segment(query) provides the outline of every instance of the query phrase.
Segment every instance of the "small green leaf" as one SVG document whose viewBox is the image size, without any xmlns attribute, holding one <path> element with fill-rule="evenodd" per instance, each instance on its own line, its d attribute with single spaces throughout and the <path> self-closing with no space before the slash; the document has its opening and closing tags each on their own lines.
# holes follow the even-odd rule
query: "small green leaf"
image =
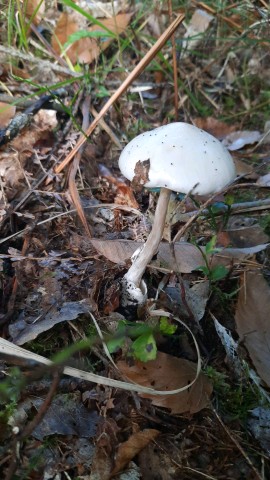
<svg viewBox="0 0 270 480">
<path fill-rule="evenodd" d="M 98 30 L 94 31 L 82 30 L 78 30 L 69 36 L 67 41 L 64 46 L 65 49 L 70 45 L 79 40 L 83 38 L 103 38 L 104 41 L 108 39 L 109 37 L 113 37 L 115 36 L 107 32 Z"/>
<path fill-rule="evenodd" d="M 209 279 L 213 282 L 218 281 L 224 278 L 225 278 L 228 273 L 228 269 L 224 266 L 222 265 L 218 265 L 214 267 L 213 267 L 210 271 Z"/>
<path fill-rule="evenodd" d="M 140 336 L 134 341 L 132 345 L 132 349 L 134 357 L 143 362 L 146 362 L 155 359 L 157 354 L 157 348 L 155 340 L 153 334 L 149 333 L 151 334 L 145 334 Z"/>
<path fill-rule="evenodd" d="M 220 212 L 221 206 L 220 208 L 220 204 L 214 204 L 210 206 L 212 207 L 210 208 L 209 206 L 210 213 L 212 213 L 214 215 Z"/>
<path fill-rule="evenodd" d="M 215 247 L 217 241 L 217 237 L 215 234 L 210 241 L 206 244 L 205 249 L 205 253 L 208 255 L 212 255 L 221 251 L 221 248 L 219 248 Z"/>
<path fill-rule="evenodd" d="M 216 235 L 214 235 L 210 241 L 206 244 L 205 249 L 206 254 L 212 254 L 215 248 L 216 243 L 217 239 Z"/>
<path fill-rule="evenodd" d="M 230 194 L 228 194 L 225 196 L 226 204 L 226 205 L 231 206 L 234 202 L 234 196 Z"/>
<path fill-rule="evenodd" d="M 107 347 L 110 353 L 114 353 L 120 349 L 121 349 L 125 341 L 126 337 L 124 336 L 121 337 L 117 336 L 119 337 L 114 337 L 110 339 L 106 342 Z"/>
<path fill-rule="evenodd" d="M 210 275 L 210 271 L 208 267 L 206 266 L 200 266 L 198 267 L 197 267 L 193 270 L 196 271 L 201 271 L 204 275 L 208 277 Z"/>
<path fill-rule="evenodd" d="M 110 92 L 107 90 L 105 86 L 101 85 L 98 88 L 97 92 L 96 93 L 96 97 L 101 98 L 108 97 L 110 96 Z"/>
<path fill-rule="evenodd" d="M 169 319 L 166 317 L 161 317 L 160 320 L 160 331 L 162 334 L 169 335 L 173 335 L 177 329 L 177 326 L 170 323 Z"/>
<path fill-rule="evenodd" d="M 150 333 L 152 333 L 152 331 L 151 327 L 144 322 L 138 322 L 136 323 L 128 324 L 126 332 L 126 335 L 130 337 L 130 338 L 134 338 L 138 337 L 142 335 L 147 335 Z"/>
<path fill-rule="evenodd" d="M 127 322 L 124 320 L 119 320 L 116 331 L 112 337 L 106 341 L 106 344 L 110 353 L 113 353 L 120 349 L 123 345 L 127 336 L 126 332 L 127 328 Z"/>
</svg>

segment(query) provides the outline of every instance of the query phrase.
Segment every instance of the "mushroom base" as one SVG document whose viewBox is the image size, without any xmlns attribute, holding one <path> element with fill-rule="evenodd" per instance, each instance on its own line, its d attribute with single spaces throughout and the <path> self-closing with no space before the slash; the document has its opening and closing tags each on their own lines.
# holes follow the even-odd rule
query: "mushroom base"
<svg viewBox="0 0 270 480">
<path fill-rule="evenodd" d="M 163 235 L 163 232 L 166 219 L 166 215 L 171 193 L 169 189 L 165 188 L 161 188 L 160 195 L 157 203 L 153 226 L 149 236 L 143 248 L 136 252 L 132 259 L 132 264 L 122 281 L 122 297 L 121 302 L 122 306 L 133 305 L 143 305 L 147 299 L 147 288 L 145 283 L 142 279 L 146 268 L 152 258 L 156 253 Z"/>
<path fill-rule="evenodd" d="M 123 307 L 132 306 L 140 306 L 146 303 L 147 299 L 147 287 L 145 282 L 142 279 L 139 287 L 125 277 L 121 280 L 122 291 L 121 304 Z"/>
</svg>

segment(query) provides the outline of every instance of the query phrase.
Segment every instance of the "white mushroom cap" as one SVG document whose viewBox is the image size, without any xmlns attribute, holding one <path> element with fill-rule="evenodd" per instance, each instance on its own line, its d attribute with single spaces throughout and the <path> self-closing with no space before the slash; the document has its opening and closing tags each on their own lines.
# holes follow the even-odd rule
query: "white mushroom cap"
<svg viewBox="0 0 270 480">
<path fill-rule="evenodd" d="M 149 180 L 143 185 L 150 188 L 164 187 L 177 192 L 188 193 L 197 184 L 193 192 L 202 195 L 218 192 L 234 179 L 236 175 L 235 168 L 232 158 L 227 150 L 215 137 L 196 127 L 186 123 L 179 122 L 169 124 L 141 134 L 133 139 L 123 150 L 119 159 L 119 167 L 123 175 L 128 179 L 132 181 L 135 175 L 134 170 L 138 161 L 151 160 L 148 175 Z"/>
</svg>

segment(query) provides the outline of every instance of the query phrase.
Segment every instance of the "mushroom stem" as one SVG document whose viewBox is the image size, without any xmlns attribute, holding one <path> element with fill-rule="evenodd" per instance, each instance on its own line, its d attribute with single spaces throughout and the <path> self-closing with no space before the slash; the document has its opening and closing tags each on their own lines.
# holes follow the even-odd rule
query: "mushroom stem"
<svg viewBox="0 0 270 480">
<path fill-rule="evenodd" d="M 171 190 L 163 187 L 161 188 L 159 197 L 156 208 L 152 229 L 148 238 L 142 250 L 138 256 L 134 261 L 130 268 L 124 277 L 127 282 L 134 284 L 134 286 L 139 288 L 141 283 L 142 277 L 148 264 L 156 253 L 159 245 L 162 239 L 166 218 L 167 210 L 171 194 Z"/>
</svg>

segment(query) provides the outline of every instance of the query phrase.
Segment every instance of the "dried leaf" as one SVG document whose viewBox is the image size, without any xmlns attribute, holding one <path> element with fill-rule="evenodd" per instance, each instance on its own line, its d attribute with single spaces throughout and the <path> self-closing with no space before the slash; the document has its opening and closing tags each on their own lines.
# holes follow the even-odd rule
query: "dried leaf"
<svg viewBox="0 0 270 480">
<path fill-rule="evenodd" d="M 51 405 L 46 412 L 45 416 L 35 429 L 32 435 L 36 438 L 40 440 L 47 436 L 56 434 L 61 435 L 75 435 L 81 438 L 90 438 L 95 436 L 96 430 L 101 417 L 97 413 L 95 410 L 89 410 L 83 405 L 79 396 L 75 394 L 72 395 L 70 394 L 62 394 L 55 397 Z M 38 409 L 40 408 L 44 400 L 41 398 L 36 398 L 30 402 Z"/>
<path fill-rule="evenodd" d="M 137 162 L 134 169 L 134 176 L 131 183 L 133 188 L 137 191 L 141 191 L 143 187 L 149 180 L 150 159 L 146 160 Z"/>
<path fill-rule="evenodd" d="M 230 244 L 230 239 L 229 234 L 225 231 L 221 231 L 217 233 L 217 247 L 223 247 L 225 248 L 229 246 Z"/>
<path fill-rule="evenodd" d="M 10 325 L 9 330 L 10 334 L 13 338 L 13 342 L 17 345 L 21 345 L 35 339 L 39 334 L 50 329 L 55 325 L 62 322 L 67 321 L 74 320 L 81 314 L 89 312 L 90 306 L 85 302 L 81 302 L 65 302 L 62 306 L 51 310 L 45 315 L 45 317 L 32 324 L 27 323 L 24 319 L 19 319 L 14 323 Z"/>
<path fill-rule="evenodd" d="M 250 417 L 248 421 L 248 426 L 254 436 L 258 441 L 262 447 L 267 453 L 269 456 L 270 452 L 270 408 L 264 408 L 259 406 L 250 411 Z"/>
<path fill-rule="evenodd" d="M 119 301 L 120 293 L 120 289 L 119 284 L 115 283 L 114 283 L 108 288 L 106 288 L 104 298 L 104 305 L 103 310 L 105 315 L 109 315 L 110 313 L 115 311 L 119 306 L 120 302 Z"/>
<path fill-rule="evenodd" d="M 208 28 L 209 24 L 212 20 L 214 17 L 206 12 L 205 10 L 197 9 L 195 11 L 192 16 L 185 36 L 190 36 L 190 31 L 198 33 L 202 33 L 203 32 Z"/>
<path fill-rule="evenodd" d="M 120 444 L 116 455 L 115 464 L 113 471 L 111 475 L 115 475 L 124 469 L 125 466 L 141 451 L 153 440 L 158 436 L 160 432 L 154 429 L 145 429 L 145 430 L 132 434 L 126 442 Z"/>
<path fill-rule="evenodd" d="M 236 372 L 240 375 L 243 370 L 243 368 L 240 360 L 239 360 L 237 352 L 238 344 L 233 338 L 229 330 L 228 330 L 222 325 L 219 322 L 214 316 L 215 315 L 211 314 L 215 325 L 216 331 L 221 341 L 226 352 L 228 362 L 234 370 Z"/>
<path fill-rule="evenodd" d="M 228 135 L 234 131 L 235 131 L 236 127 L 235 125 L 229 125 L 213 117 L 208 117 L 206 118 L 202 117 L 198 117 L 194 119 L 194 125 L 201 129 L 202 129 L 206 131 L 217 138 L 221 140 Z"/>
<path fill-rule="evenodd" d="M 228 239 L 230 246 L 238 248 L 242 248 L 256 246 L 265 243 L 269 241 L 269 236 L 265 233 L 263 229 L 259 224 L 249 225 L 245 226 L 245 218 L 242 218 L 243 226 L 238 227 L 234 228 L 229 228 L 226 233 L 228 234 Z M 238 218 L 240 224 L 241 226 L 241 217 Z"/>
<path fill-rule="evenodd" d="M 196 321 L 199 322 L 203 317 L 205 312 L 205 308 L 209 297 L 209 281 L 204 281 L 194 284 L 190 289 L 189 282 L 183 280 L 183 286 L 185 290 L 185 294 L 186 300 L 193 314 Z M 177 307 L 184 315 L 188 315 L 181 294 L 181 288 L 178 282 L 174 285 L 169 284 L 165 287 L 165 291 L 168 295 L 170 299 L 174 302 Z"/>
<path fill-rule="evenodd" d="M 227 263 L 224 262 L 224 265 L 228 265 L 228 258 L 235 259 L 236 263 L 241 261 L 248 257 L 264 250 L 268 248 L 269 244 L 270 243 L 264 243 L 266 244 L 262 244 L 251 247 L 239 248 L 229 248 L 225 249 L 220 253 L 219 253 L 214 256 L 213 262 L 215 265 L 215 260 L 219 261 L 220 258 L 225 257 L 227 252 Z M 232 261 L 231 264 L 232 266 Z"/>
<path fill-rule="evenodd" d="M 255 367 L 262 380 L 270 387 L 270 352 L 269 348 L 270 342 L 270 325 L 269 321 L 270 303 L 270 288 L 260 271 L 249 271 L 242 275 L 241 282 L 241 289 L 239 295 L 235 316 L 237 331 L 241 340 L 247 349 Z"/>
<path fill-rule="evenodd" d="M 24 178 L 24 173 L 19 160 L 17 152 L 0 152 L 0 175 L 3 180 L 3 185 L 9 187 L 16 188 L 20 185 L 20 181 Z M 10 195 L 7 196 L 10 198 Z"/>
<path fill-rule="evenodd" d="M 119 443 L 117 436 L 120 430 L 117 424 L 113 419 L 106 416 L 103 421 L 99 426 L 95 442 L 95 452 L 94 457 L 91 463 L 91 474 L 88 478 L 88 480 L 109 480 L 114 466 L 114 461 L 116 449 Z"/>
<path fill-rule="evenodd" d="M 245 175 L 245 178 L 250 179 L 255 179 L 255 181 L 258 177 L 258 175 L 255 171 L 254 173 L 254 166 L 250 165 L 243 161 L 237 158 L 234 158 L 234 161 L 236 169 L 236 173 L 240 176 Z"/>
<path fill-rule="evenodd" d="M 65 11 L 60 16 L 54 32 L 54 36 L 52 38 L 52 46 L 55 51 L 59 54 L 61 54 L 62 48 L 66 43 L 69 37 L 69 36 L 73 34 L 79 30 L 79 26 L 75 19 Z M 79 58 L 81 53 L 85 51 L 89 51 L 89 56 L 92 49 L 96 48 L 96 43 L 94 39 L 86 38 L 79 40 L 70 46 L 67 51 L 67 55 L 72 63 L 75 65 Z M 86 58 L 85 63 L 88 63 Z"/>
<path fill-rule="evenodd" d="M 14 116 L 16 112 L 16 107 L 12 105 L 7 104 L 2 102 L 0 102 L 0 128 L 4 128 L 8 125 L 10 121 Z"/>
<path fill-rule="evenodd" d="M 160 390 L 168 391 L 183 387 L 189 384 L 195 377 L 197 368 L 196 364 L 187 360 L 171 356 L 159 351 L 156 359 L 146 363 L 136 362 L 134 366 L 130 367 L 123 361 L 119 361 L 117 365 L 121 372 L 129 379 L 144 386 L 148 386 Z M 210 382 L 204 374 L 200 373 L 196 382 L 187 390 L 175 395 L 153 396 L 146 394 L 140 394 L 144 398 L 150 398 L 153 404 L 170 409 L 174 414 L 179 413 L 195 413 L 206 407 L 209 402 L 209 398 L 212 392 L 212 387 Z"/>
<path fill-rule="evenodd" d="M 29 19 L 31 19 L 31 22 L 37 25 L 40 23 L 45 12 L 45 1 L 37 0 L 25 0 L 27 1 L 23 2 L 25 16 Z"/>
<path fill-rule="evenodd" d="M 128 5 L 126 1 L 127 0 L 117 0 L 112 3 L 111 1 L 107 2 L 103 0 L 104 1 L 95 1 L 97 0 L 90 2 L 89 1 L 87 6 L 90 7 L 91 15 L 95 17 L 95 18 L 110 17 L 118 13 L 122 10 L 123 11 Z"/>
<path fill-rule="evenodd" d="M 261 186 L 265 186 L 270 187 L 270 173 L 267 174 L 262 176 L 258 178 L 257 182 L 256 183 Z"/>
<path fill-rule="evenodd" d="M 197 9 L 192 16 L 187 28 L 182 45 L 183 51 L 185 53 L 195 48 L 200 42 L 202 38 L 202 34 L 206 31 L 214 17 L 212 15 L 201 9 Z"/>
<path fill-rule="evenodd" d="M 90 239 L 93 245 L 99 253 L 103 255 L 111 261 L 115 263 L 124 263 L 129 260 L 136 250 L 143 245 L 143 242 L 139 242 L 126 240 L 108 240 Z M 194 245 L 184 242 L 182 242 L 175 245 L 175 251 L 180 270 L 182 273 L 189 273 L 198 266 L 203 264 L 204 262 L 203 258 L 199 250 Z M 159 247 L 158 260 L 162 266 L 171 268 L 172 264 L 175 268 L 175 263 L 172 257 L 170 247 L 168 243 L 161 243 Z"/>
<path fill-rule="evenodd" d="M 20 153 L 20 159 L 21 163 L 28 158 L 33 154 L 33 147 L 42 142 L 42 144 L 47 142 L 48 147 L 53 140 L 52 131 L 57 125 L 56 115 L 56 111 L 47 110 L 40 110 L 34 117 L 33 121 L 31 123 L 31 127 L 27 126 L 21 131 L 19 135 L 12 140 L 11 144 L 12 148 L 18 150 Z"/>
<path fill-rule="evenodd" d="M 261 139 L 262 135 L 259 131 L 237 131 L 225 136 L 227 137 L 222 140 L 223 145 L 231 151 L 242 149 L 244 146 L 253 144 L 257 142 Z"/>
<path fill-rule="evenodd" d="M 123 264 L 130 259 L 134 252 L 144 244 L 140 242 L 125 240 L 109 240 L 91 239 L 91 243 L 98 252 L 114 263 Z M 186 242 L 175 243 L 175 253 L 177 261 L 177 269 L 183 273 L 190 273 L 199 266 L 204 265 L 204 260 L 202 255 L 198 248 L 194 245 Z M 222 265 L 231 267 L 234 262 L 238 262 L 245 259 L 246 256 L 251 255 L 265 249 L 268 244 L 266 243 L 252 247 L 240 249 L 236 248 L 231 248 L 225 249 L 212 257 L 212 265 Z M 169 243 L 160 243 L 156 261 L 151 264 L 156 265 L 173 270 L 176 268 L 175 261 L 171 253 L 171 249 Z"/>
<path fill-rule="evenodd" d="M 119 184 L 118 183 L 116 196 L 114 200 L 114 203 L 121 205 L 125 205 L 130 207 L 132 208 L 139 209 L 139 205 L 135 197 L 132 188 L 124 184 Z"/>
<path fill-rule="evenodd" d="M 105 40 L 100 41 L 96 38 L 82 38 L 73 43 L 67 50 L 67 54 L 71 62 L 75 64 L 78 62 L 90 64 L 99 57 L 100 53 L 106 49 L 114 38 L 108 38 L 108 33 L 106 36 L 106 30 L 102 30 L 97 24 L 87 29 L 91 32 L 104 32 L 104 36 Z M 69 36 L 74 34 L 80 30 L 79 25 L 72 15 L 65 12 L 60 15 L 52 40 L 52 45 L 55 51 L 59 54 L 61 54 L 62 48 L 68 40 Z M 121 13 L 112 18 L 105 18 L 101 20 L 101 23 L 108 29 L 115 34 L 120 35 L 125 31 L 131 18 L 131 14 Z"/>
</svg>

